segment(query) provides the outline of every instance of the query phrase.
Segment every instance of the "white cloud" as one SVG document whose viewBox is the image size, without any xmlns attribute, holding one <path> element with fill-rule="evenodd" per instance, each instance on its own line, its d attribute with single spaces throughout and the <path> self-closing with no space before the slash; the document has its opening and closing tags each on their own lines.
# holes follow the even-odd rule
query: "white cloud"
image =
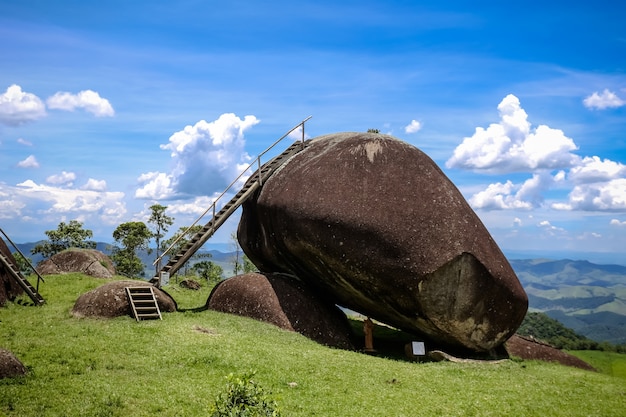
<svg viewBox="0 0 626 417">
<path fill-rule="evenodd" d="M 551 207 L 558 210 L 608 211 L 626 212 L 626 178 L 620 178 L 604 182 L 576 185 L 569 194 L 567 203 L 555 203 Z"/>
<path fill-rule="evenodd" d="M 31 147 L 32 145 L 32 143 L 20 137 L 20 138 L 17 139 L 17 143 L 18 143 L 25 146 Z"/>
<path fill-rule="evenodd" d="M 33 121 L 46 116 L 45 105 L 35 94 L 23 92 L 20 86 L 15 84 L 8 87 L 5 93 L 0 94 L 0 123 L 11 126 L 17 126 L 27 122 Z"/>
<path fill-rule="evenodd" d="M 522 220 L 518 217 L 515 217 L 513 221 L 513 226 L 516 227 L 521 227 L 523 224 Z"/>
<path fill-rule="evenodd" d="M 597 109 L 602 110 L 608 108 L 615 108 L 623 106 L 626 102 L 619 97 L 614 93 L 608 90 L 609 89 L 605 89 L 602 93 L 595 92 L 583 100 L 584 106 L 590 109 Z"/>
<path fill-rule="evenodd" d="M 575 164 L 579 157 L 570 152 L 578 148 L 572 139 L 565 136 L 563 131 L 542 125 L 533 130 L 528 120 L 526 112 L 521 108 L 519 99 L 511 94 L 504 98 L 498 106 L 501 122 L 490 125 L 487 129 L 478 126 L 473 136 L 464 138 L 463 142 L 455 149 L 453 155 L 446 163 L 447 168 L 456 168 L 478 170 L 497 173 L 504 173 L 526 171 L 531 171 L 539 169 L 558 169 L 567 168 Z"/>
<path fill-rule="evenodd" d="M 260 121 L 254 116 L 245 116 L 243 120 L 231 113 L 226 113 L 213 122 L 199 121 L 194 126 L 189 125 L 169 138 L 169 143 L 161 145 L 161 149 L 170 150 L 174 168 L 169 173 L 153 172 L 142 174 L 138 179 L 141 186 L 135 193 L 136 198 L 169 199 L 179 196 L 199 196 L 211 194 L 217 190 L 224 190 L 247 166 L 251 159 L 244 149 L 245 144 L 244 132 Z"/>
<path fill-rule="evenodd" d="M 626 221 L 621 221 L 617 219 L 613 219 L 610 221 L 610 225 L 612 225 L 620 227 L 626 227 Z"/>
<path fill-rule="evenodd" d="M 578 165 L 571 168 L 568 175 L 569 178 L 576 183 L 587 183 L 604 181 L 608 181 L 622 177 L 626 177 L 626 165 L 606 159 L 602 160 L 596 156 L 591 157 L 585 157 L 580 161 Z"/>
<path fill-rule="evenodd" d="M 91 178 L 89 178 L 86 184 L 81 187 L 82 190 L 101 191 L 105 191 L 107 187 L 106 181 L 104 180 L 98 180 Z"/>
<path fill-rule="evenodd" d="M 113 116 L 115 113 L 113 108 L 108 100 L 101 97 L 97 92 L 90 90 L 83 90 L 76 94 L 72 94 L 68 92 L 58 92 L 47 99 L 48 108 L 69 111 L 73 111 L 77 108 L 82 108 L 98 117 L 109 116 Z"/>
<path fill-rule="evenodd" d="M 540 206 L 543 201 L 543 192 L 550 188 L 553 183 L 559 179 L 559 173 L 554 178 L 546 171 L 537 173 L 520 185 L 514 183 L 509 180 L 503 184 L 499 182 L 494 184 L 490 184 L 486 189 L 475 194 L 468 200 L 470 204 L 474 209 L 493 210 L 521 209 L 526 210 Z"/>
<path fill-rule="evenodd" d="M 46 178 L 46 182 L 49 184 L 58 185 L 64 185 L 70 187 L 73 185 L 73 181 L 75 181 L 76 177 L 76 173 L 63 171 L 59 174 L 52 175 Z"/>
<path fill-rule="evenodd" d="M 534 206 L 530 202 L 520 200 L 515 193 L 515 191 L 520 188 L 516 186 L 510 181 L 503 184 L 501 183 L 490 184 L 486 189 L 473 195 L 469 200 L 470 205 L 475 209 L 491 210 L 514 209 L 530 209 Z"/>
<path fill-rule="evenodd" d="M 410 134 L 418 132 L 422 128 L 422 124 L 418 121 L 416 120 L 412 120 L 409 125 L 408 124 L 405 128 L 405 133 Z"/>
<path fill-rule="evenodd" d="M 28 208 L 29 212 L 23 212 L 19 215 L 28 215 L 32 217 L 39 217 L 43 215 L 49 215 L 57 219 L 66 215 L 73 218 L 94 219 L 108 223 L 113 224 L 123 218 L 126 213 L 126 208 L 123 200 L 124 192 L 105 192 L 82 189 L 62 188 L 42 184 L 38 184 L 31 180 L 26 180 L 10 190 L 17 201 L 26 202 L 24 209 Z"/>
<path fill-rule="evenodd" d="M 149 172 L 141 175 L 137 180 L 141 186 L 135 192 L 135 198 L 146 199 L 163 200 L 171 198 L 176 193 L 172 187 L 172 176 L 165 173 L 155 172 Z"/>
<path fill-rule="evenodd" d="M 21 168 L 38 168 L 39 164 L 34 155 L 30 155 L 25 159 L 17 163 L 17 166 Z"/>
</svg>

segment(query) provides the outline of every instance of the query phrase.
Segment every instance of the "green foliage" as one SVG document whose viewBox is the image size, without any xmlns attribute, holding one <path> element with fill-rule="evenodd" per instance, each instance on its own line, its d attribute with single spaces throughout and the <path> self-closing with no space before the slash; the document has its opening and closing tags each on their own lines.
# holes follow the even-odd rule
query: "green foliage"
<svg viewBox="0 0 626 417">
<path fill-rule="evenodd" d="M 252 379 L 256 372 L 249 372 L 241 376 L 236 376 L 232 373 L 227 376 L 228 383 L 226 389 L 218 395 L 213 406 L 211 417 L 280 417 L 280 412 L 276 402 L 269 398 L 268 394 Z"/>
<path fill-rule="evenodd" d="M 152 236 L 155 240 L 156 248 L 156 258 L 158 259 L 162 250 L 164 250 L 161 240 L 175 219 L 165 214 L 166 206 L 155 204 L 151 206 L 150 205 L 151 215 L 147 222 L 152 225 L 153 225 L 154 229 Z M 157 272 L 160 268 L 160 261 L 156 266 Z"/>
<path fill-rule="evenodd" d="M 371 128 L 367 130 L 367 133 L 376 133 L 376 134 L 380 133 L 380 130 L 378 129 Z"/>
<path fill-rule="evenodd" d="M 243 257 L 243 272 L 246 273 L 254 272 L 258 272 L 258 268 L 252 262 L 248 257 L 248 256 L 244 254 Z"/>
<path fill-rule="evenodd" d="M 93 232 L 87 229 L 83 229 L 83 224 L 76 220 L 71 220 L 68 224 L 61 222 L 58 226 L 57 230 L 49 230 L 44 232 L 48 236 L 48 240 L 38 244 L 31 250 L 31 254 L 41 254 L 44 258 L 48 258 L 60 252 L 69 248 L 80 248 L 95 249 L 96 243 L 87 239 L 93 237 Z"/>
<path fill-rule="evenodd" d="M 16 251 L 16 252 L 12 253 L 12 255 L 16 261 L 16 265 L 21 273 L 25 275 L 28 275 L 33 272 L 30 265 L 32 265 L 32 259 L 23 257 L 21 253 Z"/>
<path fill-rule="evenodd" d="M 214 285 L 221 281 L 223 277 L 223 269 L 218 265 L 210 261 L 200 261 L 193 265 L 192 269 L 196 271 L 200 276 L 202 278 L 206 280 L 209 285 Z"/>
<path fill-rule="evenodd" d="M 143 276 L 144 266 L 141 260 L 137 255 L 138 249 L 146 249 L 150 254 L 149 240 L 153 235 L 143 222 L 128 222 L 119 225 L 113 232 L 113 237 L 116 243 L 123 247 L 114 246 L 111 257 L 119 274 L 129 277 Z"/>
<path fill-rule="evenodd" d="M 558 321 L 549 317 L 545 313 L 535 312 L 530 312 L 526 316 L 522 324 L 517 332 L 524 336 L 531 336 L 535 338 L 546 342 L 559 349 L 574 350 L 597 350 L 621 352 L 626 353 L 626 345 L 614 345 L 605 342 L 599 343 L 577 333 L 571 329 L 566 327 Z"/>
</svg>

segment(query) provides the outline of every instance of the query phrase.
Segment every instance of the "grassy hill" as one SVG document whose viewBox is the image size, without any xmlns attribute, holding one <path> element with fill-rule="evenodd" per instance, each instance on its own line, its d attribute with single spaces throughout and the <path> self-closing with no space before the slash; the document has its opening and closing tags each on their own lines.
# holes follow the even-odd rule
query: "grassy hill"
<svg viewBox="0 0 626 417">
<path fill-rule="evenodd" d="M 137 322 L 129 317 L 110 319 L 75 319 L 68 314 L 79 295 L 107 281 L 74 274 L 47 277 L 41 291 L 47 302 L 42 308 L 11 303 L 0 311 L 0 347 L 11 350 L 30 370 L 25 378 L 0 380 L 0 416 L 207 416 L 216 397 L 225 390 L 227 374 L 242 375 L 256 370 L 254 379 L 278 404 L 284 416 L 443 416 L 466 415 L 495 416 L 622 416 L 626 385 L 626 357 L 622 355 L 602 356 L 602 352 L 595 352 L 588 358 L 603 364 L 598 373 L 542 362 L 511 360 L 499 363 L 417 363 L 328 348 L 311 341 L 298 334 L 281 330 L 271 325 L 240 317 L 196 309 L 205 303 L 209 291 L 206 287 L 197 292 L 171 287 L 167 290 L 177 300 L 181 311 L 165 314 L 162 321 Z"/>
</svg>

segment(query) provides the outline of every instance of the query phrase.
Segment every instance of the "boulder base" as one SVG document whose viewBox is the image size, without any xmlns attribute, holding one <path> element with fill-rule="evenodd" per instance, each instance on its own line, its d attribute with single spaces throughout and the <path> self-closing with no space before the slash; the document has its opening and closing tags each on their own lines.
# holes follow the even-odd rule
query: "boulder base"
<svg viewBox="0 0 626 417">
<path fill-rule="evenodd" d="M 255 196 L 245 203 L 238 231 L 239 242 L 247 255 L 261 271 L 286 273 L 296 276 L 313 288 L 326 302 L 341 305 L 390 325 L 452 347 L 477 351 L 488 351 L 499 346 L 514 333 L 524 318 L 528 304 L 527 296 L 510 265 L 482 223 L 458 190 L 430 158 L 418 149 L 391 136 L 369 133 L 340 133 L 314 138 L 305 150 L 297 154 L 267 180 Z"/>
<path fill-rule="evenodd" d="M 2 348 L 0 348 L 0 379 L 7 378 L 12 378 L 25 375 L 27 371 L 26 367 L 14 356 L 12 352 Z"/>
<path fill-rule="evenodd" d="M 77 300 L 71 312 L 72 316 L 79 318 L 88 317 L 110 318 L 128 315 L 132 315 L 129 301 L 125 288 L 137 286 L 150 286 L 152 285 L 144 281 L 122 280 L 124 281 L 114 281 L 101 286 L 80 296 Z M 153 289 L 157 303 L 161 312 L 174 312 L 177 308 L 176 302 L 166 293 L 155 287 Z"/>
<path fill-rule="evenodd" d="M 215 310 L 245 316 L 270 323 L 286 330 L 298 332 L 311 339 L 329 346 L 346 349 L 352 349 L 351 336 L 351 328 L 344 313 L 335 306 L 319 299 L 304 284 L 293 277 L 281 274 L 271 274 L 249 273 L 236 276 L 223 281 L 214 288 L 207 302 L 207 308 Z"/>
</svg>

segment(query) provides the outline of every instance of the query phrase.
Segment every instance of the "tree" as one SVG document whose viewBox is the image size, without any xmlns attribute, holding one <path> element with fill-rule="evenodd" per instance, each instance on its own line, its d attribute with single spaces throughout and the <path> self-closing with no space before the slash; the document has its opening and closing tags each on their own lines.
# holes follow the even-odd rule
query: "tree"
<svg viewBox="0 0 626 417">
<path fill-rule="evenodd" d="M 173 218 L 165 214 L 166 206 L 155 204 L 151 206 L 150 205 L 151 215 L 147 223 L 154 225 L 154 230 L 153 235 L 156 245 L 156 258 L 158 260 L 162 249 L 164 250 L 161 246 L 161 240 L 168 229 L 174 222 Z M 161 268 L 161 261 L 159 260 L 156 264 L 156 274 L 158 274 Z"/>
<path fill-rule="evenodd" d="M 80 248 L 95 249 L 96 243 L 87 239 L 93 237 L 93 232 L 88 229 L 83 229 L 83 224 L 76 220 L 71 220 L 68 224 L 61 222 L 58 226 L 57 230 L 49 230 L 45 232 L 49 240 L 43 242 L 37 245 L 31 250 L 31 254 L 41 254 L 44 258 L 48 258 L 60 252 L 69 248 Z"/>
<path fill-rule="evenodd" d="M 116 267 L 116 269 L 120 274 L 131 277 L 144 275 L 144 266 L 142 261 L 137 255 L 138 249 L 143 249 L 150 253 L 149 242 L 152 234 L 146 225 L 142 222 L 128 222 L 119 225 L 113 233 L 113 237 L 116 243 L 123 247 L 115 246 L 111 257 Z"/>
<path fill-rule="evenodd" d="M 200 275 L 200 277 L 207 280 L 207 284 L 214 285 L 220 282 L 222 278 L 223 272 L 223 268 L 211 261 L 205 261 L 207 260 L 195 263 L 192 268 L 194 270 Z"/>
<path fill-rule="evenodd" d="M 16 261 L 16 265 L 21 273 L 26 276 L 31 274 L 33 271 L 31 267 L 33 261 L 29 258 L 24 257 L 21 253 L 16 251 L 16 252 L 12 253 L 12 255 Z"/>
</svg>

